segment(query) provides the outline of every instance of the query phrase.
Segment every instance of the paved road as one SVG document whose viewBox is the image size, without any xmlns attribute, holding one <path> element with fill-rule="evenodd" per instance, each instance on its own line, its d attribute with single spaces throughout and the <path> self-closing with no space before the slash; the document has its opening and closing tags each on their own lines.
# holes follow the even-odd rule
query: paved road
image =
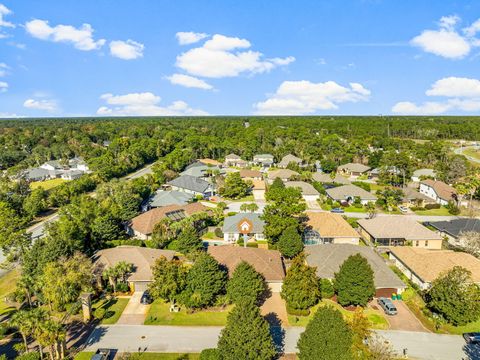
<svg viewBox="0 0 480 360">
<path fill-rule="evenodd" d="M 206 348 L 215 347 L 222 327 L 191 327 L 169 326 L 123 325 L 112 325 L 110 326 L 100 326 L 95 329 L 87 341 L 85 351 L 93 351 L 100 347 L 105 347 L 116 349 L 120 352 L 127 352 L 138 351 L 138 349 L 155 352 L 199 352 Z M 428 333 L 400 331 L 378 331 L 379 334 L 389 341 L 397 352 L 402 352 L 406 347 L 408 355 L 412 358 L 426 360 L 441 360 L 480 359 L 478 350 L 465 348 L 465 343 L 462 337 L 451 335 L 443 335 Z M 284 349 L 286 353 L 296 353 L 296 344 L 300 335 L 305 330 L 300 327 L 285 328 L 283 337 Z"/>
<path fill-rule="evenodd" d="M 479 150 L 480 148 L 480 146 L 467 146 L 465 147 L 455 148 L 454 151 L 457 154 L 463 155 L 464 156 L 470 161 L 480 164 L 480 159 L 464 154 L 464 151 L 467 149 Z"/>
</svg>

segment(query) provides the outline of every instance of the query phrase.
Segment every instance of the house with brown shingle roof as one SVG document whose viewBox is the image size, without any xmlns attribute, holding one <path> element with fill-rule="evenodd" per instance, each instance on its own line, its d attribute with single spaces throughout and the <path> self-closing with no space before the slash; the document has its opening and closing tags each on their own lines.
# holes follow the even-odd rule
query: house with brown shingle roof
<svg viewBox="0 0 480 360">
<path fill-rule="evenodd" d="M 306 222 L 306 227 L 303 235 L 304 245 L 331 244 L 348 244 L 359 245 L 360 236 L 344 218 L 340 215 L 327 212 L 315 212 L 307 211 L 306 214 L 308 219 Z"/>
<path fill-rule="evenodd" d="M 279 169 L 277 170 L 273 170 L 268 172 L 267 176 L 270 182 L 273 182 L 276 178 L 280 178 L 284 182 L 289 180 L 292 176 L 298 176 L 299 174 L 298 172 L 288 169 Z"/>
<path fill-rule="evenodd" d="M 200 203 L 196 202 L 197 203 L 191 203 L 184 205 L 172 205 L 155 208 L 133 218 L 127 226 L 127 233 L 131 236 L 144 240 L 148 240 L 153 232 L 155 225 L 165 218 L 168 218 L 173 221 L 179 221 L 196 213 L 204 212 L 209 209 Z"/>
<path fill-rule="evenodd" d="M 456 203 L 458 200 L 457 194 L 454 188 L 441 181 L 428 179 L 420 182 L 419 192 L 434 200 L 438 203 L 442 205 L 448 205 L 449 202 L 452 201 Z"/>
<path fill-rule="evenodd" d="M 360 163 L 346 163 L 348 164 L 341 165 L 336 169 L 339 173 L 347 176 L 356 177 L 360 176 L 366 173 L 371 169 L 369 166 L 364 165 Z"/>
<path fill-rule="evenodd" d="M 225 246 L 214 246 L 208 248 L 208 253 L 217 260 L 217 261 L 228 269 L 229 276 L 231 276 L 236 268 L 241 262 L 245 261 L 255 268 L 256 271 L 263 275 L 272 292 L 280 292 L 285 275 L 285 269 L 280 252 L 276 250 L 270 250 L 258 248 L 247 248 L 235 246 L 227 245 Z"/>
<path fill-rule="evenodd" d="M 240 175 L 241 178 L 245 180 L 259 180 L 263 178 L 263 176 L 261 172 L 257 170 L 245 169 L 243 169 L 239 171 Z"/>
<path fill-rule="evenodd" d="M 303 160 L 302 159 L 291 154 L 287 154 L 289 155 L 284 156 L 278 164 L 278 167 L 281 168 L 285 168 L 291 163 L 293 163 L 299 166 L 302 166 L 303 162 Z"/>
<path fill-rule="evenodd" d="M 480 260 L 469 254 L 461 252 L 457 252 L 450 250 L 433 250 L 405 247 L 391 247 L 389 255 L 390 259 L 394 261 L 396 266 L 413 282 L 419 286 L 423 291 L 430 287 L 432 282 L 442 274 L 452 269 L 456 266 L 460 266 L 470 271 L 473 282 L 480 284 Z"/>
</svg>

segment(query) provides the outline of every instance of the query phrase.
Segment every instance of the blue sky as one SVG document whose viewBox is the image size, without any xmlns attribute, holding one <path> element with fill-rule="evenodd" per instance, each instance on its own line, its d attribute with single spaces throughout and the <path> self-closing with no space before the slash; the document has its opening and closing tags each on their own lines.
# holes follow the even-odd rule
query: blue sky
<svg viewBox="0 0 480 360">
<path fill-rule="evenodd" d="M 237 1 L 71 0 L 54 1 L 0 0 L 0 117 L 29 116 L 183 115 L 324 114 L 479 114 L 480 107 L 480 1 L 283 1 L 251 0 Z"/>
</svg>

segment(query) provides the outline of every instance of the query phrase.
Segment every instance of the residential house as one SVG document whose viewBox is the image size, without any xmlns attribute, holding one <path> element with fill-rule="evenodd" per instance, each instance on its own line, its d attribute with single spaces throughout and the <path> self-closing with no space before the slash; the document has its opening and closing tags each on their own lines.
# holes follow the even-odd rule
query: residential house
<svg viewBox="0 0 480 360">
<path fill-rule="evenodd" d="M 315 172 L 317 173 L 313 173 L 312 178 L 313 181 L 319 182 L 323 184 L 327 184 L 334 183 L 338 184 L 345 185 L 351 184 L 351 182 L 345 177 L 337 173 L 334 173 L 334 177 L 333 180 L 331 174 L 327 173 L 323 173 Z"/>
<path fill-rule="evenodd" d="M 348 164 L 340 165 L 337 169 L 337 171 L 341 174 L 346 176 L 353 177 L 355 178 L 365 174 L 371 169 L 369 166 L 364 165 L 360 163 L 346 163 Z"/>
<path fill-rule="evenodd" d="M 195 203 L 191 203 L 184 205 L 171 205 L 155 208 L 152 209 L 133 218 L 127 226 L 127 232 L 129 235 L 142 240 L 147 240 L 151 238 L 155 225 L 164 219 L 167 218 L 174 222 L 179 221 L 194 214 L 208 211 L 208 208 L 197 202 Z"/>
<path fill-rule="evenodd" d="M 353 203 L 356 197 L 360 198 L 360 202 L 364 205 L 370 202 L 374 202 L 378 199 L 375 195 L 357 186 L 353 185 L 344 185 L 342 186 L 336 187 L 328 189 L 326 191 L 328 197 L 335 201 Z"/>
<path fill-rule="evenodd" d="M 425 248 L 430 249 L 441 249 L 443 238 L 439 235 L 420 224 L 416 221 L 406 216 L 398 215 L 400 216 L 378 216 L 372 219 L 362 219 L 358 221 L 360 232 L 363 238 L 377 246 L 408 246 Z"/>
<path fill-rule="evenodd" d="M 285 168 L 291 163 L 293 163 L 299 166 L 302 166 L 303 162 L 303 160 L 291 154 L 287 154 L 289 155 L 284 156 L 278 164 L 277 166 L 280 168 Z"/>
<path fill-rule="evenodd" d="M 408 279 L 419 286 L 423 290 L 429 289 L 433 281 L 438 278 L 441 274 L 450 270 L 457 266 L 464 268 L 471 272 L 473 282 L 480 284 L 480 260 L 469 254 L 462 252 L 457 252 L 450 250 L 433 250 L 405 247 L 396 247 L 390 249 L 389 257 Z"/>
<path fill-rule="evenodd" d="M 242 223 L 246 220 L 251 224 L 251 231 L 247 235 L 248 240 L 265 240 L 263 232 L 265 223 L 264 221 L 260 219 L 261 214 L 257 213 L 250 213 L 239 213 L 235 215 L 228 217 L 224 218 L 224 224 L 222 230 L 224 234 L 224 241 L 228 243 L 234 244 L 243 236 L 240 231 Z"/>
<path fill-rule="evenodd" d="M 256 170 L 247 169 L 243 169 L 239 171 L 240 177 L 245 180 L 259 180 L 263 179 L 263 175 L 260 171 Z"/>
<path fill-rule="evenodd" d="M 436 181 L 434 180 L 428 179 L 420 182 L 419 192 L 434 200 L 438 203 L 442 205 L 448 205 L 449 202 L 457 203 L 458 199 L 456 191 L 454 188 L 441 181 Z"/>
<path fill-rule="evenodd" d="M 402 188 L 396 188 L 400 190 L 401 190 L 403 194 L 402 199 L 402 205 L 408 207 L 412 206 L 423 207 L 427 204 L 431 204 L 436 202 L 435 201 L 411 187 L 404 187 Z"/>
<path fill-rule="evenodd" d="M 225 173 L 225 170 L 217 166 L 207 165 L 199 161 L 198 161 L 191 164 L 185 168 L 185 170 L 180 173 L 181 176 L 184 175 L 192 176 L 198 178 L 205 178 L 211 177 L 214 173 L 223 174 Z"/>
<path fill-rule="evenodd" d="M 256 154 L 258 155 L 254 155 L 252 163 L 255 165 L 258 165 L 264 167 L 262 168 L 267 168 L 271 167 L 274 163 L 274 156 L 270 154 Z"/>
<path fill-rule="evenodd" d="M 171 205 L 185 205 L 193 201 L 193 195 L 185 192 L 177 191 L 171 191 L 157 190 L 146 202 L 146 203 L 142 205 L 142 210 L 147 211 L 153 208 L 161 207 Z"/>
<path fill-rule="evenodd" d="M 61 173 L 60 177 L 65 180 L 74 180 L 80 178 L 84 173 L 84 171 L 80 170 L 65 170 L 65 171 Z"/>
<path fill-rule="evenodd" d="M 255 200 L 265 200 L 266 184 L 264 180 L 251 180 L 253 185 L 252 190 L 252 196 L 253 194 Z"/>
<path fill-rule="evenodd" d="M 176 251 L 155 249 L 135 246 L 117 246 L 119 247 L 110 248 L 97 251 L 92 257 L 94 272 L 99 282 L 101 282 L 102 274 L 106 269 L 113 267 L 122 261 L 133 264 L 133 272 L 127 275 L 127 281 L 131 289 L 136 292 L 142 292 L 148 289 L 148 284 L 153 281 L 152 267 L 160 257 L 164 257 L 168 260 L 173 260 Z"/>
<path fill-rule="evenodd" d="M 214 189 L 212 184 L 207 181 L 197 177 L 189 175 L 182 175 L 174 179 L 166 183 L 171 187 L 172 190 L 177 191 L 185 192 L 192 195 L 197 196 L 202 196 L 203 198 L 207 198 L 214 195 Z"/>
<path fill-rule="evenodd" d="M 208 248 L 208 253 L 213 257 L 221 264 L 227 268 L 229 276 L 231 277 L 234 271 L 239 264 L 244 261 L 251 265 L 258 272 L 264 277 L 271 291 L 277 293 L 281 291 L 282 286 L 285 275 L 285 269 L 280 252 L 276 250 L 270 250 L 258 248 L 247 248 L 235 246 L 216 246 Z"/>
<path fill-rule="evenodd" d="M 82 157 L 75 157 L 71 159 L 68 162 L 70 169 L 80 171 L 84 173 L 89 172 L 89 168 L 87 164 Z"/>
<path fill-rule="evenodd" d="M 299 176 L 299 173 L 295 171 L 288 169 L 280 169 L 276 170 L 273 170 L 268 172 L 267 176 L 270 182 L 273 182 L 276 178 L 280 178 L 281 180 L 285 182 L 289 180 L 294 176 Z"/>
<path fill-rule="evenodd" d="M 285 184 L 286 187 L 298 188 L 301 190 L 303 199 L 306 201 L 315 201 L 319 199 L 320 193 L 310 184 L 306 182 L 302 181 L 287 181 Z"/>
<path fill-rule="evenodd" d="M 49 170 L 42 168 L 33 168 L 25 171 L 23 176 L 24 176 L 27 181 L 44 181 L 49 179 L 53 179 L 57 177 L 57 172 L 54 170 Z"/>
<path fill-rule="evenodd" d="M 241 159 L 241 157 L 233 153 L 228 155 L 225 158 L 224 165 L 226 166 L 241 167 L 245 167 L 247 166 L 247 162 L 245 160 Z"/>
<path fill-rule="evenodd" d="M 56 160 L 50 160 L 52 161 L 48 161 L 41 165 L 40 168 L 52 171 L 56 171 L 64 170 L 64 166 L 60 164 L 60 162 Z"/>
<path fill-rule="evenodd" d="M 206 158 L 204 159 L 198 159 L 198 163 L 199 162 L 205 165 L 208 165 L 216 167 L 222 167 L 223 164 L 222 163 L 218 161 L 213 159 Z"/>
<path fill-rule="evenodd" d="M 372 180 L 378 180 L 382 174 L 388 174 L 392 176 L 400 176 L 403 174 L 402 173 L 397 167 L 393 166 L 388 166 L 386 167 L 379 167 L 372 169 L 368 172 L 368 178 Z"/>
<path fill-rule="evenodd" d="M 340 215 L 327 212 L 306 212 L 308 218 L 303 236 L 303 238 L 305 245 L 332 244 L 345 244 L 359 245 L 360 236 L 344 218 Z"/>
<path fill-rule="evenodd" d="M 441 237 L 446 237 L 451 244 L 457 246 L 465 246 L 462 242 L 462 234 L 469 232 L 480 233 L 480 220 L 475 218 L 461 218 L 447 221 L 440 221 L 428 222 L 427 224 L 432 227 L 438 232 Z"/>
<path fill-rule="evenodd" d="M 387 265 L 383 259 L 371 248 L 366 246 L 360 246 L 349 244 L 324 244 L 320 245 L 305 246 L 306 259 L 307 265 L 316 267 L 316 273 L 319 278 L 333 280 L 340 267 L 349 256 L 359 254 L 367 260 L 373 270 L 374 276 L 374 282 L 376 290 L 375 297 L 391 297 L 392 293 L 400 294 L 405 290 L 406 286 Z"/>
<path fill-rule="evenodd" d="M 412 181 L 417 183 L 427 178 L 431 178 L 435 180 L 436 178 L 436 174 L 435 170 L 431 169 L 423 168 L 422 169 L 418 169 L 413 172 L 411 179 Z"/>
</svg>

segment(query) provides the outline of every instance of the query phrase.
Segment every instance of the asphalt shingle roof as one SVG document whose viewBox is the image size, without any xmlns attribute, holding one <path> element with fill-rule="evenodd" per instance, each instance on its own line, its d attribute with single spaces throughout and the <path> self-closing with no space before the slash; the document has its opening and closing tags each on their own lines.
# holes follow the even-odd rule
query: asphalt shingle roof
<svg viewBox="0 0 480 360">
<path fill-rule="evenodd" d="M 462 232 L 480 232 L 480 220 L 476 219 L 471 219 L 464 218 L 460 219 L 456 219 L 448 221 L 429 222 L 429 224 L 438 230 L 448 234 L 456 238 L 459 237 Z"/>
<path fill-rule="evenodd" d="M 160 207 L 170 205 L 184 205 L 193 199 L 192 195 L 184 192 L 178 191 L 168 191 L 158 190 L 154 196 L 150 198 L 149 203 L 151 207 Z"/>
<path fill-rule="evenodd" d="M 372 219 L 361 219 L 357 223 L 376 239 L 386 238 L 387 239 L 392 239 L 419 240 L 442 240 L 442 237 L 436 233 L 430 230 L 416 221 L 404 215 L 398 216 L 378 216 Z"/>
<path fill-rule="evenodd" d="M 237 225 L 245 218 L 249 220 L 253 225 L 253 229 L 252 233 L 256 233 L 260 234 L 263 233 L 264 225 L 265 225 L 264 221 L 260 219 L 260 214 L 256 213 L 239 213 L 230 217 L 226 217 L 224 220 L 223 231 L 225 233 L 239 233 Z"/>
<path fill-rule="evenodd" d="M 176 178 L 167 183 L 169 185 L 197 192 L 202 193 L 206 191 L 210 185 L 207 181 L 190 175 L 183 175 Z"/>
<path fill-rule="evenodd" d="M 340 201 L 345 200 L 349 197 L 359 197 L 363 200 L 370 200 L 374 201 L 378 198 L 373 194 L 357 186 L 353 185 L 344 185 L 338 187 L 327 189 L 326 192 L 332 199 Z"/>
</svg>

